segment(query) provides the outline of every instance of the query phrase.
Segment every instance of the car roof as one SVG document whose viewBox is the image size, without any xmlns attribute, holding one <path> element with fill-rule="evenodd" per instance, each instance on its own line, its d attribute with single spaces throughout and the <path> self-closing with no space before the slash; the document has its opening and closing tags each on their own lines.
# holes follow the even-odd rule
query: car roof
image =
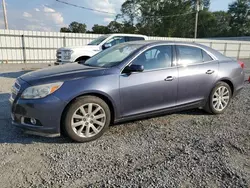
<svg viewBox="0 0 250 188">
<path fill-rule="evenodd" d="M 140 37 L 147 38 L 147 36 L 145 35 L 136 34 L 132 34 L 118 33 L 112 33 L 114 34 L 109 34 L 111 37 L 111 35 L 114 36 L 127 36 L 136 37 Z"/>
<path fill-rule="evenodd" d="M 141 40 L 142 41 L 134 41 L 128 42 L 126 43 L 135 44 L 147 45 L 149 46 L 153 45 L 170 44 L 175 44 L 186 45 L 201 46 L 199 47 L 203 46 L 201 47 L 205 46 L 197 43 L 189 42 L 174 41 L 168 40 L 149 40 L 145 41 Z"/>
</svg>

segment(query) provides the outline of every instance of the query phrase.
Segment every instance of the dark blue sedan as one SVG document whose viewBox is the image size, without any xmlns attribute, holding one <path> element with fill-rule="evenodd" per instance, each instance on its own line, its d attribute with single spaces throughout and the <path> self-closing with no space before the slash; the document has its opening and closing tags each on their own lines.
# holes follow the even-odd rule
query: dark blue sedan
<svg viewBox="0 0 250 188">
<path fill-rule="evenodd" d="M 45 133 L 65 133 L 72 139 L 79 142 L 91 141 L 101 136 L 110 124 L 164 113 L 193 108 L 202 108 L 213 114 L 223 113 L 227 108 L 232 98 L 243 88 L 244 78 L 244 63 L 233 60 L 212 49 L 205 46 L 192 43 L 162 42 L 143 42 L 125 43 L 115 46 L 96 55 L 83 63 L 76 63 L 44 69 L 26 74 L 18 78 L 13 87 L 10 100 L 12 104 L 12 116 L 13 124 L 22 128 Z"/>
</svg>

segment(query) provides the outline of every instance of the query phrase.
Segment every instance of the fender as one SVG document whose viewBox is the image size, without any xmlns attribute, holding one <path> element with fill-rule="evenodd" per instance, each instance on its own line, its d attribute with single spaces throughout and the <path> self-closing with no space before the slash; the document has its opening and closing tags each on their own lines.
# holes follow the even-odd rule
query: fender
<svg viewBox="0 0 250 188">
<path fill-rule="evenodd" d="M 102 96 L 104 96 L 102 97 L 108 99 L 110 102 L 113 108 L 114 112 L 114 119 L 117 119 L 117 115 L 118 117 L 120 113 L 119 112 L 115 102 L 114 101 L 111 96 L 110 96 L 106 93 L 102 91 L 98 90 L 89 90 L 85 92 L 82 92 L 79 94 L 75 96 L 71 97 L 69 101 L 67 101 L 67 106 L 75 99 L 82 96 L 87 95 L 91 95 L 100 96 L 100 99 L 101 97 L 102 99 L 101 95 Z"/>
</svg>

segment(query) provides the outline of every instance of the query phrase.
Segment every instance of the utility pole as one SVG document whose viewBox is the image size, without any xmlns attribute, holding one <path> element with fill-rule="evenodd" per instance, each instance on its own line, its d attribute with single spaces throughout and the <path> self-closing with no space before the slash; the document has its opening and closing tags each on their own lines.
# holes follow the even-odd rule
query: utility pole
<svg viewBox="0 0 250 188">
<path fill-rule="evenodd" d="M 2 0 L 3 12 L 4 17 L 5 29 L 8 29 L 8 27 L 7 14 L 6 9 L 5 0 Z"/>
<path fill-rule="evenodd" d="M 196 13 L 195 26 L 195 32 L 194 36 L 195 40 L 197 37 L 198 23 L 198 19 L 200 7 L 200 2 L 199 1 L 201 0 L 196 0 Z"/>
</svg>

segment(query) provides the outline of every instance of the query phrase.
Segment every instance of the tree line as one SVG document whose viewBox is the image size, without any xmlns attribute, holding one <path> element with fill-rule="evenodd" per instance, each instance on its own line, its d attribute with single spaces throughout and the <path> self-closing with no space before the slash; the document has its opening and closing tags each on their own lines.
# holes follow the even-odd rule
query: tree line
<svg viewBox="0 0 250 188">
<path fill-rule="evenodd" d="M 121 13 L 116 16 L 115 20 L 110 22 L 107 26 L 95 24 L 90 32 L 88 31 L 85 23 L 72 22 L 68 27 L 61 28 L 60 32 L 89 33 L 107 34 L 108 33 L 129 33 L 142 34 L 150 36 L 173 37 L 185 37 L 190 38 L 194 37 L 195 14 L 196 10 L 196 0 L 126 0 L 121 7 Z M 227 11 L 217 11 L 213 12 L 209 10 L 210 4 L 210 0 L 200 0 L 203 9 L 199 11 L 198 30 L 197 36 L 200 38 L 217 37 L 246 36 L 250 36 L 250 0 L 236 0 L 229 5 Z"/>
</svg>

